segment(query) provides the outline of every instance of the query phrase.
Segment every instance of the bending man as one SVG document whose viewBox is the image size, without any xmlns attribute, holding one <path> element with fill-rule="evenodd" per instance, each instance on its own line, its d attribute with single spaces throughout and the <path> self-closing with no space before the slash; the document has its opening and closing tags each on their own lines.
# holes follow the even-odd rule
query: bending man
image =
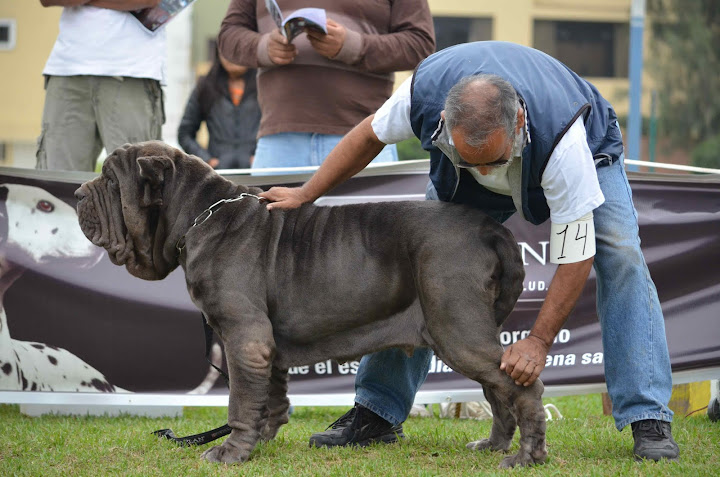
<svg viewBox="0 0 720 477">
<path fill-rule="evenodd" d="M 365 119 L 339 143 L 313 177 L 300 188 L 273 188 L 262 195 L 273 201 L 267 208 L 291 208 L 314 200 L 364 168 L 383 147 L 416 135 L 432 156 L 427 196 L 431 199 L 470 204 L 503 221 L 516 212 L 535 225 L 551 219 L 551 261 L 559 264 L 530 335 L 505 349 L 500 367 L 521 386 L 532 385 L 544 367 L 547 353 L 578 299 L 593 265 L 597 275 L 597 311 L 602 331 L 606 379 L 617 430 L 632 425 L 635 458 L 677 459 L 680 451 L 671 434 L 672 411 L 667 407 L 671 392 L 671 369 L 660 303 L 640 248 L 637 217 L 625 171 L 622 139 L 613 107 L 591 85 L 561 63 L 538 50 L 503 42 L 476 42 L 445 49 L 423 60 L 414 74 L 375 114 Z M 411 359 L 399 350 L 388 350 L 363 357 L 356 379 L 356 406 L 325 431 L 311 436 L 310 445 L 323 446 L 364 445 L 370 442 L 391 442 L 403 437 L 402 423 L 407 417 L 417 392 L 428 372 L 431 350 L 416 350 Z M 584 239 L 560 242 L 563 230 L 580 231 Z"/>
</svg>

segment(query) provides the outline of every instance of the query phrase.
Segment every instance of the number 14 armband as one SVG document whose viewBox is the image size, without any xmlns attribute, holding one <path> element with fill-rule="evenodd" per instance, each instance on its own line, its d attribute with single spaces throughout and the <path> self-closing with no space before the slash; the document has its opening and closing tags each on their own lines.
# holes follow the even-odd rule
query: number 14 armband
<svg viewBox="0 0 720 477">
<path fill-rule="evenodd" d="M 570 223 L 564 224 L 551 224 L 550 253 L 550 262 L 557 264 L 566 264 L 579 262 L 594 256 L 596 252 L 595 233 L 593 218 L 593 213 L 589 212 L 588 214 Z"/>
</svg>

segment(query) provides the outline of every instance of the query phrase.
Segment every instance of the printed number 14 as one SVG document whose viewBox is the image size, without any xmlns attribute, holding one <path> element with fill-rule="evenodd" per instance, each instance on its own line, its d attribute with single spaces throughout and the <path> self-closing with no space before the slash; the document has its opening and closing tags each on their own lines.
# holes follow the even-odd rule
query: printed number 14
<svg viewBox="0 0 720 477">
<path fill-rule="evenodd" d="M 583 241 L 582 248 L 582 255 L 584 257 L 587 243 L 587 231 L 588 223 L 583 224 L 577 224 L 576 227 L 577 227 L 574 239 L 576 242 L 581 240 Z M 557 233 L 557 235 L 563 235 L 562 241 L 563 240 L 561 249 L 560 254 L 561 255 L 556 258 L 561 259 L 566 258 L 565 251 L 565 247 L 567 242 L 569 225 L 566 225 L 563 230 Z M 580 235 L 582 226 L 584 226 L 584 235 Z"/>
</svg>

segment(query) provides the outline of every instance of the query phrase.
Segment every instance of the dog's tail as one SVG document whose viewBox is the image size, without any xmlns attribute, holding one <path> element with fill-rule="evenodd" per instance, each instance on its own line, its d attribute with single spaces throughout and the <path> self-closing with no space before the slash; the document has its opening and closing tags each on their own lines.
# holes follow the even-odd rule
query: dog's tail
<svg viewBox="0 0 720 477">
<path fill-rule="evenodd" d="M 495 274 L 498 278 L 499 284 L 499 292 L 495 302 L 495 318 L 497 326 L 501 326 L 507 317 L 513 309 L 519 297 L 523 290 L 523 281 L 525 276 L 525 272 L 519 245 L 510 231 L 511 230 L 504 228 L 495 237 L 494 244 L 494 248 L 498 257 L 498 263 Z"/>
</svg>

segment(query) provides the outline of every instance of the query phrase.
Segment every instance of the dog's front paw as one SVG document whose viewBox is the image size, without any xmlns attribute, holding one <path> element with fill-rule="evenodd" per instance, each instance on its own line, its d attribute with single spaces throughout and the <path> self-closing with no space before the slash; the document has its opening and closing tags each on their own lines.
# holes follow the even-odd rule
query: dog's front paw
<svg viewBox="0 0 720 477">
<path fill-rule="evenodd" d="M 270 418 L 262 430 L 260 436 L 260 440 L 263 442 L 267 442 L 275 438 L 279 431 L 281 427 L 288 422 L 288 418 L 287 413 L 275 418 Z"/>
<path fill-rule="evenodd" d="M 201 457 L 210 462 L 231 464 L 244 462 L 248 460 L 249 454 L 248 452 L 244 452 L 238 448 L 226 446 L 224 445 L 215 446 L 205 451 Z"/>
<path fill-rule="evenodd" d="M 512 468 L 518 466 L 529 466 L 544 463 L 545 459 L 544 457 L 535 459 L 530 454 L 521 452 L 520 453 L 510 456 L 505 457 L 501 462 L 499 468 L 503 469 L 507 469 Z"/>
<path fill-rule="evenodd" d="M 510 448 L 510 442 L 505 445 L 501 445 L 493 442 L 487 438 L 467 443 L 466 447 L 471 450 L 481 451 L 486 450 L 505 452 Z"/>
<path fill-rule="evenodd" d="M 267 442 L 271 441 L 275 437 L 277 433 L 277 429 L 273 429 L 267 426 L 266 425 L 260 434 L 260 442 Z"/>
<path fill-rule="evenodd" d="M 261 433 L 260 438 L 260 442 L 267 442 L 275 438 L 279 429 L 279 426 L 272 426 L 268 424 L 264 428 Z"/>
</svg>

